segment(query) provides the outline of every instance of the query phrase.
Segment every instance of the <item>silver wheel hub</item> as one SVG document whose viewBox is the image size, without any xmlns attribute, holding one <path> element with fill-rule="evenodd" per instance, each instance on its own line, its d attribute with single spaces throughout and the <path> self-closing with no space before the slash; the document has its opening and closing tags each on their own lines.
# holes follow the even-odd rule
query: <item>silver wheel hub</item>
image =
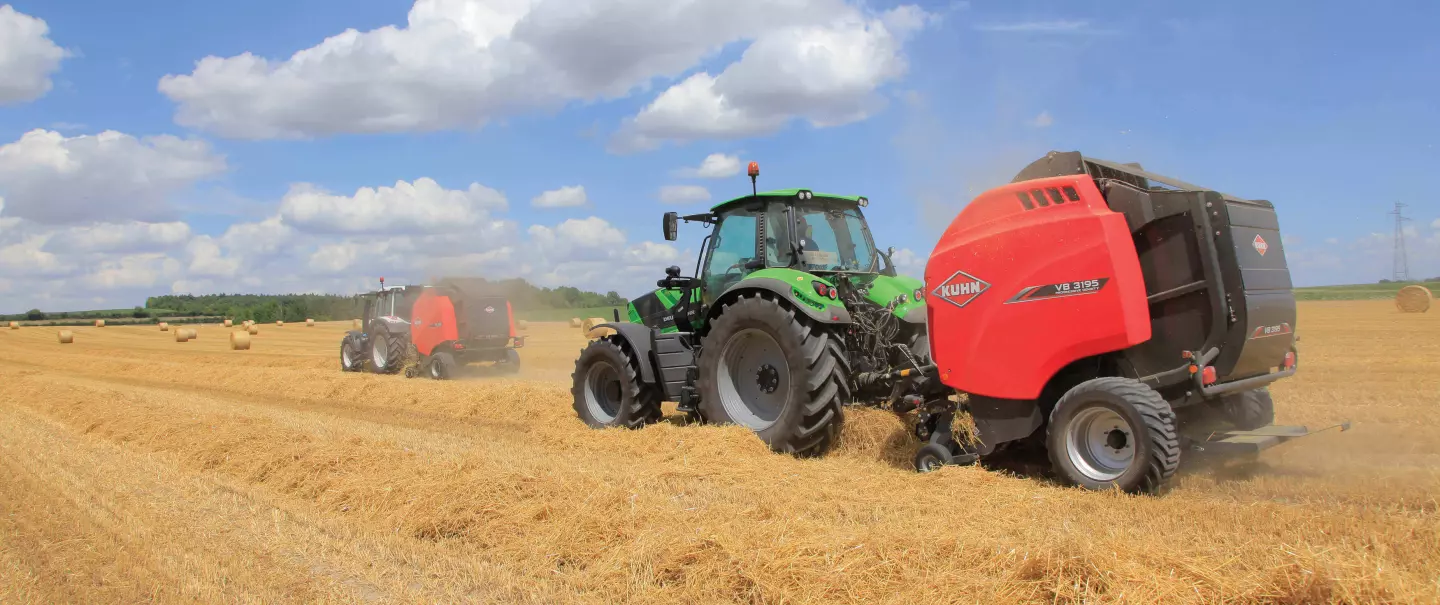
<svg viewBox="0 0 1440 605">
<path fill-rule="evenodd" d="M 1067 427 L 1065 441 L 1066 453 L 1073 466 L 1085 477 L 1100 482 L 1117 480 L 1133 464 L 1136 451 L 1134 430 L 1120 413 L 1105 407 L 1093 406 L 1078 411 Z"/>
<path fill-rule="evenodd" d="M 377 343 L 372 346 L 372 360 L 376 367 L 381 368 L 386 367 L 387 355 L 386 347 L 380 345 L 383 343 Z"/>
<path fill-rule="evenodd" d="M 791 375 L 784 353 L 773 336 L 761 330 L 750 328 L 736 333 L 723 344 L 717 369 L 717 385 L 722 404 L 731 420 L 755 431 L 763 430 L 773 425 L 783 411 L 788 400 Z"/>
<path fill-rule="evenodd" d="M 343 347 L 342 348 L 342 363 L 346 368 L 353 367 L 353 361 L 351 349 L 348 345 Z"/>
<path fill-rule="evenodd" d="M 604 423 L 612 422 L 618 414 L 623 397 L 619 375 L 615 368 L 608 363 L 594 363 L 586 372 L 583 394 L 587 408 L 594 418 Z"/>
</svg>

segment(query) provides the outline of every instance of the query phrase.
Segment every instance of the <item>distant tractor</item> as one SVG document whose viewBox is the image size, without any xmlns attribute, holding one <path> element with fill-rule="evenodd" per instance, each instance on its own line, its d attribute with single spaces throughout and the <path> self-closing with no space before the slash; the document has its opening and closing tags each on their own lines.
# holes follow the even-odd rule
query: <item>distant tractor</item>
<svg viewBox="0 0 1440 605">
<path fill-rule="evenodd" d="M 471 363 L 490 362 L 505 373 L 518 373 L 521 363 L 517 349 L 524 347 L 524 337 L 516 335 L 512 308 L 503 296 L 466 296 L 458 289 L 445 286 L 385 286 L 382 277 L 380 290 L 365 295 L 362 329 L 347 332 L 341 343 L 341 366 L 344 371 L 360 371 L 366 367 L 376 373 L 397 373 L 405 370 L 407 376 L 425 375 L 437 379 L 452 379 L 461 367 Z"/>
<path fill-rule="evenodd" d="M 983 193 L 960 211 L 929 257 L 924 284 L 895 275 L 887 256 L 876 251 L 860 211 L 866 199 L 787 189 L 737 198 L 689 219 L 717 226 L 703 245 L 698 278 L 681 277 L 672 266 L 656 291 L 630 303 L 630 322 L 604 324 L 617 332 L 583 350 L 574 372 L 574 408 L 589 425 L 639 427 L 660 418 L 659 401 L 674 400 L 696 420 L 746 425 L 779 452 L 822 453 L 838 436 L 844 402 L 880 403 L 901 414 L 916 410 L 915 434 L 926 443 L 914 457 L 917 470 L 972 463 L 1007 449 L 1045 451 L 1059 480 L 1089 489 L 1158 492 L 1175 474 L 1182 452 L 1247 456 L 1313 432 L 1304 427 L 1276 426 L 1268 386 L 1298 370 L 1295 301 L 1274 207 L 1267 201 L 1243 199 L 1147 172 L 1138 166 L 1054 151 L 1021 171 L 1012 183 Z M 951 425 L 962 409 L 975 421 L 974 438 L 957 439 Z M 666 214 L 665 238 L 675 240 L 677 216 Z"/>
<path fill-rule="evenodd" d="M 678 400 L 680 410 L 698 421 L 739 424 L 753 430 L 775 451 L 814 456 L 829 450 L 839 436 L 846 405 L 859 401 L 880 402 L 895 395 L 887 376 L 898 368 L 915 368 L 929 363 L 922 281 L 896 274 L 889 254 L 877 250 L 861 210 L 869 204 L 865 197 L 826 194 L 804 189 L 755 192 L 758 165 L 748 165 L 753 194 L 718 204 L 711 211 L 682 218 L 715 227 L 702 243 L 695 277 L 681 277 L 679 267 L 670 267 L 654 291 L 628 304 L 629 322 L 602 323 L 616 332 L 592 342 L 580 355 L 573 376 L 574 409 L 590 427 L 638 427 L 659 420 L 661 400 Z M 664 216 L 665 239 L 676 240 L 679 216 L 672 212 Z"/>
</svg>

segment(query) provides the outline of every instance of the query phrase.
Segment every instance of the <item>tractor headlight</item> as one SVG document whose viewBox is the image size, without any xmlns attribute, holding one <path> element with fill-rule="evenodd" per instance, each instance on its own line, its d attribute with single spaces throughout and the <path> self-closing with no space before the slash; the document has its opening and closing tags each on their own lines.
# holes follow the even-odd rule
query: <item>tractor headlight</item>
<svg viewBox="0 0 1440 605">
<path fill-rule="evenodd" d="M 920 288 L 913 291 L 913 296 L 914 300 L 921 300 L 923 297 L 923 292 Z"/>
</svg>

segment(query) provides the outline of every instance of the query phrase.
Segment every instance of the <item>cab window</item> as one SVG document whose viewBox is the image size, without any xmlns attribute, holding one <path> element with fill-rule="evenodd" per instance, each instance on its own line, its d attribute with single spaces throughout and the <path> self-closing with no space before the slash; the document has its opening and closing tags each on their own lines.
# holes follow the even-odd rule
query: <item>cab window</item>
<svg viewBox="0 0 1440 605">
<path fill-rule="evenodd" d="M 756 240 L 759 212 L 753 209 L 737 209 L 726 213 L 715 230 L 711 243 L 709 257 L 703 277 L 707 298 L 717 296 L 726 289 L 739 281 L 752 270 L 744 266 L 755 259 L 757 246 Z"/>
</svg>

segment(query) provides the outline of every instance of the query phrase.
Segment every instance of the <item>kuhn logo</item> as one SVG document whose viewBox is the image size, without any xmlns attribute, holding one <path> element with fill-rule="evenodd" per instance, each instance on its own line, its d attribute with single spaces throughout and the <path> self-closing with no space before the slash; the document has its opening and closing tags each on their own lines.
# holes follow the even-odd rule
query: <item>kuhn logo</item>
<svg viewBox="0 0 1440 605">
<path fill-rule="evenodd" d="M 487 313 L 493 313 L 496 309 L 492 306 L 488 306 L 483 309 Z"/>
<path fill-rule="evenodd" d="M 1253 248 L 1262 256 L 1265 255 L 1269 247 L 1267 243 L 1260 235 L 1256 235 L 1252 243 Z"/>
<path fill-rule="evenodd" d="M 932 295 L 962 308 L 968 304 L 989 288 L 990 283 L 962 271 L 958 271 L 932 290 Z"/>
</svg>

